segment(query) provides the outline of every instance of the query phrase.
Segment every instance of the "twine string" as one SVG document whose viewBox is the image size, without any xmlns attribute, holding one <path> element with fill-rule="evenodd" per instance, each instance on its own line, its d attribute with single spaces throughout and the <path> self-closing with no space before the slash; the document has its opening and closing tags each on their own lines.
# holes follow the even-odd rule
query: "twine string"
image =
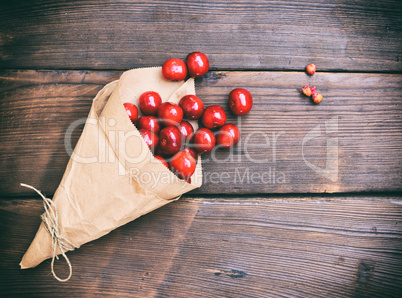
<svg viewBox="0 0 402 298">
<path fill-rule="evenodd" d="M 51 237 L 52 241 L 52 252 L 51 271 L 53 275 L 58 281 L 62 282 L 66 282 L 71 278 L 72 274 L 72 266 L 70 261 L 66 255 L 65 251 L 73 250 L 77 247 L 73 243 L 61 235 L 60 231 L 59 220 L 57 209 L 53 201 L 47 198 L 38 190 L 32 186 L 25 184 L 21 183 L 21 186 L 26 187 L 33 190 L 37 193 L 42 197 L 45 211 L 41 216 L 42 221 L 46 230 L 47 230 Z M 69 267 L 69 274 L 67 278 L 63 279 L 59 278 L 56 274 L 54 270 L 54 263 L 55 259 L 59 260 L 59 257 L 57 255 L 57 249 L 58 247 L 62 255 L 67 263 Z"/>
</svg>

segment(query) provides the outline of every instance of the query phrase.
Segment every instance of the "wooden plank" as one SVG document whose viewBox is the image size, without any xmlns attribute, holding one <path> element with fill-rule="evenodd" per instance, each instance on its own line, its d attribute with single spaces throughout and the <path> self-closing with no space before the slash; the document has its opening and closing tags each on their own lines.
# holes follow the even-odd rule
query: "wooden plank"
<svg viewBox="0 0 402 298">
<path fill-rule="evenodd" d="M 321 73 L 309 79 L 304 73 L 286 72 L 211 72 L 205 79 L 196 82 L 197 94 L 208 104 L 221 104 L 227 109 L 227 94 L 235 87 L 246 87 L 254 96 L 254 107 L 250 115 L 237 119 L 228 112 L 228 121 L 238 123 L 242 132 L 241 141 L 232 153 L 220 150 L 203 158 L 204 184 L 196 193 L 298 193 L 376 191 L 396 191 L 402 189 L 402 126 L 401 115 L 402 75 L 368 74 L 341 74 Z M 119 77 L 120 72 L 102 71 L 5 71 L 1 73 L 0 98 L 0 195 L 29 195 L 30 191 L 19 186 L 20 182 L 32 184 L 49 195 L 54 193 L 63 174 L 69 158 L 64 145 L 65 132 L 74 121 L 86 118 L 93 97 L 103 85 Z M 308 83 L 317 86 L 326 99 L 319 105 L 314 105 L 296 89 Z M 72 147 L 79 137 L 82 125 L 72 132 Z M 321 136 L 308 140 L 311 132 L 319 126 Z M 338 123 L 331 132 L 328 120 Z M 322 172 L 314 166 L 324 169 L 328 166 L 329 172 Z"/>
<path fill-rule="evenodd" d="M 228 199 L 196 198 L 179 200 L 120 228 L 104 237 L 68 254 L 73 266 L 73 277 L 68 283 L 59 283 L 50 275 L 50 260 L 46 261 L 34 269 L 20 270 L 17 265 L 34 235 L 39 223 L 39 215 L 42 211 L 42 203 L 35 199 L 0 201 L 0 249 L 2 257 L 0 264 L 0 290 L 3 295 L 65 296 L 130 295 L 137 297 L 186 297 L 190 296 L 227 297 L 313 297 L 375 297 L 380 296 L 395 297 L 402 292 L 402 202 L 400 197 L 365 197 L 313 198 L 296 197 L 280 198 L 233 198 Z M 56 270 L 62 276 L 67 275 L 67 266 L 62 262 L 56 262 Z"/>
<path fill-rule="evenodd" d="M 170 57 L 184 58 L 191 51 L 204 51 L 210 58 L 213 69 L 257 69 L 261 70 L 282 69 L 302 70 L 308 63 L 315 62 L 321 70 L 375 71 L 402 71 L 402 62 L 400 50 L 402 46 L 401 30 L 402 6 L 399 0 L 370 1 L 362 0 L 351 2 L 343 0 L 326 0 L 315 3 L 308 1 L 207 1 L 134 1 L 115 2 L 95 0 L 86 1 L 3 1 L 0 5 L 0 68 L 65 69 L 123 69 L 161 64 Z"/>
</svg>

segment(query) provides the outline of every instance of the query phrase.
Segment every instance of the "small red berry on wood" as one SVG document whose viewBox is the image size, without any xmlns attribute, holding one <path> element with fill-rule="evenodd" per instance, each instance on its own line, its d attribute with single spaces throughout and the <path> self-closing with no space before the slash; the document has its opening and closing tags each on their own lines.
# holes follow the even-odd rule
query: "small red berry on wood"
<svg viewBox="0 0 402 298">
<path fill-rule="evenodd" d="M 312 75 L 314 75 L 316 71 L 317 68 L 315 64 L 310 64 L 306 66 L 306 70 L 307 74 Z"/>
</svg>

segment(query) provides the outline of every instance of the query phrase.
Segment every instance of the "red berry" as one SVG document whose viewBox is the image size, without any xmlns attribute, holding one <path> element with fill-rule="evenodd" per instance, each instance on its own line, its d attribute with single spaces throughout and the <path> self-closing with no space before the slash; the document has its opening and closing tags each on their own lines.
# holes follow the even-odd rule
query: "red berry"
<svg viewBox="0 0 402 298">
<path fill-rule="evenodd" d="M 209 68 L 209 61 L 206 55 L 200 52 L 192 52 L 194 53 L 190 53 L 186 58 L 186 61 L 188 69 L 189 75 L 195 78 L 196 78 L 200 77 L 204 75 L 208 72 Z"/>
<path fill-rule="evenodd" d="M 183 149 L 183 151 L 189 153 L 197 162 L 198 156 L 198 155 L 192 148 L 186 147 L 187 148 Z"/>
<path fill-rule="evenodd" d="M 312 94 L 312 98 L 314 102 L 314 103 L 318 104 L 323 100 L 323 96 L 319 93 L 316 93 L 316 92 Z"/>
<path fill-rule="evenodd" d="M 139 101 L 139 105 L 141 112 L 145 115 L 154 116 L 158 115 L 157 114 L 158 109 L 162 102 L 160 95 L 156 92 L 152 91 L 147 91 L 149 92 L 145 92 L 140 96 Z"/>
<path fill-rule="evenodd" d="M 183 80 L 186 78 L 187 74 L 187 69 L 186 65 L 182 60 L 178 59 L 169 59 L 163 64 L 162 69 L 162 73 L 163 77 L 167 80 L 174 81 L 178 81 Z"/>
<path fill-rule="evenodd" d="M 216 140 L 214 135 L 212 131 L 206 128 L 201 128 L 196 131 L 196 132 L 193 137 L 192 141 L 194 150 L 198 153 L 201 154 L 209 152 L 215 147 Z"/>
<path fill-rule="evenodd" d="M 310 64 L 306 66 L 306 70 L 307 74 L 312 75 L 314 75 L 316 71 L 317 68 L 315 64 Z"/>
<path fill-rule="evenodd" d="M 312 95 L 312 91 L 310 86 L 304 86 L 306 87 L 302 88 L 302 93 L 307 96 L 310 97 Z"/>
<path fill-rule="evenodd" d="M 159 133 L 160 129 L 160 125 L 157 118 L 153 116 L 143 116 L 138 119 L 137 124 L 136 124 L 138 129 L 145 129 L 157 134 Z"/>
<path fill-rule="evenodd" d="M 251 109 L 253 105 L 253 101 L 250 92 L 245 89 L 241 88 L 237 88 L 233 90 L 232 90 L 229 95 L 229 106 L 234 115 L 244 115 L 248 113 Z"/>
<path fill-rule="evenodd" d="M 163 157 L 157 155 L 153 156 L 160 161 L 162 162 L 162 164 L 168 168 L 169 168 L 169 166 L 167 162 Z"/>
<path fill-rule="evenodd" d="M 163 152 L 162 152 L 160 144 L 159 144 L 155 150 L 155 155 L 161 156 L 165 158 L 167 158 L 171 155 L 169 154 L 167 154 Z"/>
<path fill-rule="evenodd" d="M 173 126 L 167 126 L 160 131 L 159 137 L 160 139 L 159 146 L 162 153 L 168 155 L 174 154 L 181 150 L 182 142 L 182 137 L 181 133 L 177 127 Z"/>
<path fill-rule="evenodd" d="M 157 134 L 155 134 L 148 130 L 144 129 L 140 129 L 139 131 L 145 142 L 146 142 L 152 152 L 158 146 L 159 138 Z"/>
<path fill-rule="evenodd" d="M 186 121 L 182 121 L 178 127 L 180 131 L 183 136 L 185 141 L 189 141 L 193 135 L 194 131 L 193 127 L 190 123 Z"/>
<path fill-rule="evenodd" d="M 226 120 L 226 114 L 224 110 L 221 106 L 217 105 L 213 105 L 206 108 L 202 116 L 202 124 L 206 127 L 210 129 L 216 128 L 221 126 L 225 124 Z"/>
<path fill-rule="evenodd" d="M 195 95 L 186 95 L 180 100 L 179 105 L 183 110 L 184 116 L 185 118 L 193 120 L 198 119 L 200 118 L 203 112 L 204 108 L 203 102 Z"/>
<path fill-rule="evenodd" d="M 240 136 L 240 132 L 237 126 L 233 124 L 230 123 L 226 124 L 220 128 L 216 138 L 217 145 L 218 143 L 222 149 L 223 148 L 227 149 L 232 147 L 236 145 L 238 142 Z"/>
<path fill-rule="evenodd" d="M 182 151 L 180 152 L 179 152 L 174 155 L 169 163 L 171 171 L 175 173 L 180 179 L 188 179 L 194 174 L 196 167 L 196 161 L 189 153 Z"/>
<path fill-rule="evenodd" d="M 138 110 L 135 104 L 129 103 L 124 103 L 124 106 L 129 117 L 131 121 L 131 122 L 135 124 L 138 118 Z"/>
<path fill-rule="evenodd" d="M 183 118 L 183 111 L 180 106 L 177 105 L 173 103 L 167 102 L 163 102 L 160 106 L 158 110 L 158 117 L 163 125 L 167 126 L 176 125 L 180 124 Z"/>
</svg>

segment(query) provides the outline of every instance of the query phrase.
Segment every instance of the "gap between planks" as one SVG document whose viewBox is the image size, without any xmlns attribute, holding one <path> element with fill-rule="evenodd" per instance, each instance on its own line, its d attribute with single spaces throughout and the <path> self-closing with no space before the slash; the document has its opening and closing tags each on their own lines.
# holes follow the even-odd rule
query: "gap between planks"
<svg viewBox="0 0 402 298">
<path fill-rule="evenodd" d="M 1 72 L 30 71 L 44 72 L 51 71 L 61 71 L 59 72 L 67 71 L 90 72 L 122 72 L 132 69 L 138 68 L 155 67 L 151 65 L 149 66 L 141 66 L 130 68 L 104 68 L 100 69 L 92 68 L 67 68 L 69 67 L 62 68 L 31 68 L 33 67 L 25 68 L 22 67 L 18 68 L 2 68 Z M 336 69 L 321 68 L 318 67 L 315 75 L 322 73 L 323 74 L 366 74 L 396 74 L 394 75 L 402 74 L 402 70 L 400 71 L 388 70 L 378 70 L 374 69 L 370 70 L 358 70 Z M 257 72 L 300 73 L 306 73 L 305 68 L 299 69 L 292 69 L 270 68 L 257 68 L 253 69 L 235 68 L 215 68 L 211 67 L 208 71 L 215 72 Z M 163 65 L 159 65 L 160 67 Z"/>
</svg>

